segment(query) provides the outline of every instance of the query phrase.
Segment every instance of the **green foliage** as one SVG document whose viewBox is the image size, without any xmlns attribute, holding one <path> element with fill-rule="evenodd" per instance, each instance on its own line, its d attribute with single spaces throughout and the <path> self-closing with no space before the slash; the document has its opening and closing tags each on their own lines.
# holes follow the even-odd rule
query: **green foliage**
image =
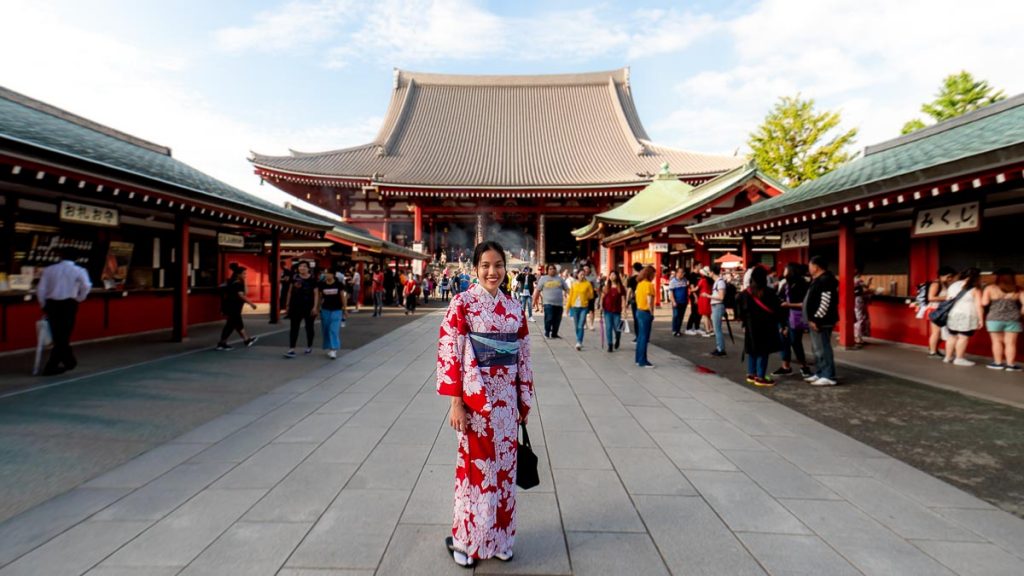
<svg viewBox="0 0 1024 576">
<path fill-rule="evenodd" d="M 944 78 L 942 86 L 933 101 L 922 105 L 921 110 L 937 122 L 947 120 L 984 107 L 1006 98 L 1005 93 L 1001 90 L 996 91 L 986 80 L 976 80 L 968 71 L 962 71 L 957 74 L 950 75 Z M 925 123 L 919 119 L 915 119 L 906 123 L 902 130 L 903 135 L 925 127 Z"/>
<path fill-rule="evenodd" d="M 798 94 L 792 97 L 781 97 L 755 132 L 751 133 L 748 142 L 753 158 L 760 170 L 792 187 L 826 174 L 849 160 L 853 156 L 847 149 L 853 144 L 858 131 L 854 128 L 844 132 L 835 133 L 841 119 L 838 111 L 815 112 L 813 99 L 802 100 Z"/>
</svg>

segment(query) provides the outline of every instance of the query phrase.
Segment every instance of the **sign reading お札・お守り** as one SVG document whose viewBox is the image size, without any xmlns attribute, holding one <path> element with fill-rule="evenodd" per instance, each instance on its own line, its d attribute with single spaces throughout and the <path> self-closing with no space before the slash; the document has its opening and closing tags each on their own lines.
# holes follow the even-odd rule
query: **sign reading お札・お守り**
<svg viewBox="0 0 1024 576">
<path fill-rule="evenodd" d="M 119 224 L 119 214 L 117 209 L 113 208 L 84 204 L 65 200 L 61 201 L 60 210 L 60 219 L 64 221 L 95 225 L 117 227 Z"/>
<path fill-rule="evenodd" d="M 914 218 L 913 237 L 956 233 L 971 232 L 980 230 L 981 211 L 980 202 L 971 202 L 949 206 L 921 209 L 915 212 Z"/>
</svg>

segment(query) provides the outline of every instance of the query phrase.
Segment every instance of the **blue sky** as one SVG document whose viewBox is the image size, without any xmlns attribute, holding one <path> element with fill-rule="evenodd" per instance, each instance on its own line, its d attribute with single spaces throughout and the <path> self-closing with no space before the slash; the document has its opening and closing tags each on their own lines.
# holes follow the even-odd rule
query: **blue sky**
<svg viewBox="0 0 1024 576">
<path fill-rule="evenodd" d="M 637 1 L 633 2 L 424 0 L 290 0 L 228 1 L 6 0 L 0 32 L 0 84 L 128 132 L 172 147 L 177 157 L 243 189 L 280 200 L 268 186 L 260 187 L 245 159 L 249 150 L 271 153 L 324 150 L 364 143 L 374 136 L 387 105 L 394 67 L 420 71 L 474 74 L 530 74 L 601 70 L 630 66 L 634 95 L 643 121 L 654 142 L 703 152 L 744 153 L 747 136 L 779 96 L 799 93 L 843 114 L 844 126 L 861 128 L 858 147 L 890 138 L 932 96 L 943 76 L 965 68 L 1011 94 L 1024 92 L 1024 40 L 1018 29 L 1024 18 L 1024 2 L 998 0 L 971 12 L 961 0 L 847 0 L 731 2 Z"/>
</svg>

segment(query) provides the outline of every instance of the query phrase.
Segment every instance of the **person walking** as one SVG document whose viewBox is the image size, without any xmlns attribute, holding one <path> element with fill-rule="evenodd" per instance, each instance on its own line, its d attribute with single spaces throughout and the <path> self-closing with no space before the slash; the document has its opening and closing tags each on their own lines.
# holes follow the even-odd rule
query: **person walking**
<svg viewBox="0 0 1024 576">
<path fill-rule="evenodd" d="M 36 296 L 43 313 L 49 324 L 53 342 L 53 347 L 49 359 L 42 372 L 43 375 L 56 375 L 75 368 L 77 364 L 70 342 L 76 319 L 79 304 L 87 298 L 92 286 L 88 273 L 85 269 L 68 259 L 66 249 L 58 247 L 57 252 L 60 261 L 45 268 L 38 282 Z"/>
<path fill-rule="evenodd" d="M 754 268 L 749 278 L 748 287 L 740 293 L 737 299 L 737 311 L 744 329 L 744 349 L 748 365 L 746 383 L 760 387 L 774 386 L 774 381 L 766 375 L 769 356 L 780 349 L 779 326 L 786 318 L 786 313 L 782 307 L 775 292 L 768 288 L 768 276 L 765 268 L 759 266 Z"/>
<path fill-rule="evenodd" d="M 592 331 L 595 330 L 596 312 L 596 297 L 592 297 L 588 303 L 586 316 L 587 322 L 587 328 Z M 583 269 L 584 274 L 592 289 L 596 293 L 599 289 L 599 283 L 597 275 L 593 270 L 590 264 L 584 264 Z"/>
<path fill-rule="evenodd" d="M 639 281 L 640 274 L 644 268 L 642 264 L 638 262 L 633 262 L 633 272 L 627 280 L 626 284 L 627 292 L 627 301 L 632 315 L 633 331 L 633 342 L 637 342 L 639 331 L 639 326 L 636 314 L 638 308 L 635 296 L 635 292 Z"/>
<path fill-rule="evenodd" d="M 440 281 L 440 291 L 442 299 L 445 303 L 448 303 L 449 299 L 450 279 L 446 270 Z"/>
<path fill-rule="evenodd" d="M 319 305 L 319 293 L 316 289 L 317 281 L 311 273 L 308 263 L 300 262 L 290 288 L 287 304 L 288 316 L 290 321 L 289 348 L 285 354 L 285 358 L 292 358 L 296 356 L 295 348 L 299 334 L 300 327 L 305 321 L 306 348 L 304 354 L 311 354 L 314 338 L 314 324 Z"/>
<path fill-rule="evenodd" d="M 948 334 L 945 353 L 944 362 L 953 364 L 957 366 L 974 366 L 974 362 L 965 358 L 966 350 L 969 339 L 981 327 L 984 316 L 980 286 L 980 270 L 974 267 L 970 267 L 961 272 L 959 279 L 948 287 L 947 301 L 956 300 L 949 312 L 945 329 Z"/>
<path fill-rule="evenodd" d="M 1024 293 L 1016 283 L 1016 277 L 1014 271 L 1008 267 L 995 270 L 995 282 L 985 287 L 982 293 L 982 308 L 989 310 L 985 316 L 985 325 L 990 337 L 993 356 L 993 362 L 987 365 L 987 368 L 1014 372 L 1021 371 L 1021 367 L 1015 364 L 1018 336 L 1022 330 L 1022 309 L 1024 309 Z"/>
<path fill-rule="evenodd" d="M 871 321 L 868 306 L 872 293 L 872 289 L 869 281 L 865 281 L 862 272 L 862 266 L 857 264 L 854 277 L 854 336 L 855 348 L 859 349 L 864 346 L 865 342 L 864 338 L 871 336 Z"/>
<path fill-rule="evenodd" d="M 569 290 L 567 283 L 558 273 L 554 264 L 547 264 L 546 273 L 538 279 L 534 294 L 534 302 L 543 302 L 544 320 L 544 330 L 545 338 L 555 339 L 560 338 L 558 332 L 563 314 L 564 297 Z"/>
<path fill-rule="evenodd" d="M 603 312 L 604 324 L 608 352 L 619 349 L 621 337 L 622 312 L 625 303 L 626 291 L 617 270 L 612 270 L 604 284 L 602 292 L 601 308 Z"/>
<path fill-rule="evenodd" d="M 411 273 L 406 277 L 406 281 L 402 291 L 405 310 L 405 315 L 414 314 L 416 309 L 417 297 L 421 289 L 419 280 L 416 274 Z"/>
<path fill-rule="evenodd" d="M 698 335 L 701 323 L 701 316 L 698 308 L 700 272 L 700 264 L 694 263 L 691 271 L 687 278 L 688 284 L 688 294 L 690 314 L 686 324 L 686 328 L 683 333 L 686 335 Z"/>
<path fill-rule="evenodd" d="M 247 304 L 254 310 L 258 307 L 246 295 L 246 268 L 233 262 L 228 265 L 232 272 L 228 280 L 221 288 L 221 311 L 226 319 L 225 325 L 222 330 L 220 338 L 215 349 L 219 351 L 227 351 L 233 348 L 226 342 L 231 333 L 237 331 L 242 338 L 245 346 L 250 348 L 257 341 L 258 337 L 249 337 L 245 329 L 242 314 L 243 307 Z"/>
<path fill-rule="evenodd" d="M 280 265 L 280 276 L 278 280 L 280 288 L 278 310 L 287 310 L 287 299 L 294 273 L 294 269 L 289 265 L 287 260 L 281 260 Z"/>
<path fill-rule="evenodd" d="M 375 266 L 371 278 L 371 288 L 374 305 L 374 311 L 372 317 L 378 317 L 382 316 L 385 296 L 385 276 L 383 272 L 379 267 Z"/>
<path fill-rule="evenodd" d="M 671 327 L 673 336 L 678 337 L 682 335 L 683 323 L 689 298 L 688 291 L 688 282 L 685 276 L 684 268 L 678 267 L 668 284 L 668 295 L 672 310 L 672 323 Z"/>
<path fill-rule="evenodd" d="M 918 308 L 917 317 L 926 319 L 929 324 L 929 358 L 938 359 L 944 358 L 944 354 L 939 352 L 939 345 L 942 338 L 943 329 L 930 319 L 930 313 L 936 309 L 948 297 L 948 288 L 956 279 L 956 270 L 949 266 L 941 266 L 938 270 L 936 279 L 927 283 L 924 294 L 924 302 L 915 302 Z"/>
<path fill-rule="evenodd" d="M 655 268 L 649 265 L 640 272 L 635 293 L 637 307 L 636 318 L 638 327 L 635 357 L 636 364 L 641 367 L 655 367 L 648 359 L 648 346 L 652 329 L 655 294 L 652 281 L 655 276 Z"/>
<path fill-rule="evenodd" d="M 823 256 L 811 257 L 808 267 L 812 280 L 804 299 L 802 308 L 811 332 L 812 348 L 816 358 L 816 371 L 804 380 L 814 386 L 833 386 L 837 384 L 831 337 L 838 318 L 838 283 L 835 277 L 828 269 L 828 263 Z"/>
<path fill-rule="evenodd" d="M 711 269 L 709 278 L 713 281 L 709 300 L 711 307 L 711 319 L 715 340 L 715 350 L 711 352 L 711 356 L 722 357 L 727 355 L 725 349 L 725 337 L 723 329 L 723 319 L 725 315 L 726 307 L 726 297 L 728 290 L 728 285 L 726 280 L 720 273 L 720 271 L 716 264 L 715 268 Z"/>
<path fill-rule="evenodd" d="M 526 266 L 516 279 L 516 284 L 520 302 L 524 309 L 530 322 L 535 322 L 531 302 L 536 286 L 536 278 L 533 274 L 529 266 Z"/>
<path fill-rule="evenodd" d="M 320 316 L 323 342 L 322 346 L 329 358 L 336 359 L 341 345 L 340 331 L 347 293 L 344 290 L 343 286 L 333 274 L 327 274 L 318 285 Z"/>
<path fill-rule="evenodd" d="M 479 283 L 452 298 L 440 327 L 437 360 L 437 392 L 450 398 L 449 424 L 457 433 L 458 459 L 455 474 L 453 526 L 444 544 L 457 565 L 467 568 L 488 557 L 506 561 L 512 560 L 517 527 L 516 482 L 518 439 L 518 423 L 525 425 L 533 403 L 534 391 L 528 326 L 520 302 L 499 290 L 505 274 L 505 252 L 497 242 L 485 241 L 475 248 L 472 260 Z"/>
<path fill-rule="evenodd" d="M 697 332 L 698 336 L 708 337 L 713 335 L 713 330 L 711 324 L 712 302 L 711 303 L 713 281 L 710 268 L 705 266 L 700 269 L 700 278 L 697 285 L 698 309 L 701 327 Z"/>
<path fill-rule="evenodd" d="M 354 305 L 354 312 L 357 313 L 361 311 L 361 299 L 363 284 L 363 276 L 360 271 L 360 267 L 356 266 L 353 270 L 351 277 L 352 277 L 352 302 Z"/>
<path fill-rule="evenodd" d="M 800 374 L 802 378 L 808 378 L 812 373 L 807 363 L 803 340 L 803 336 L 809 329 L 804 319 L 802 304 L 808 288 L 808 283 L 803 265 L 792 262 L 786 265 L 785 275 L 779 287 L 781 306 L 788 312 L 787 317 L 780 328 L 781 354 L 782 366 L 773 372 L 772 376 L 785 376 L 793 373 L 792 360 L 794 356 L 800 364 Z"/>
<path fill-rule="evenodd" d="M 582 347 L 590 306 L 595 298 L 595 292 L 593 286 L 586 275 L 585 269 L 580 269 L 577 274 L 577 278 L 570 288 L 569 297 L 570 315 L 574 321 L 576 337 L 575 350 L 580 351 Z"/>
</svg>

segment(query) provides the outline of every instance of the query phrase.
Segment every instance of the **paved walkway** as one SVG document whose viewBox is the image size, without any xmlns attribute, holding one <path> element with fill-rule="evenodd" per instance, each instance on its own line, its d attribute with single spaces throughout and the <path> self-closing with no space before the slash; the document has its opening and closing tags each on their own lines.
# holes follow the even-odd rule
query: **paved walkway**
<svg viewBox="0 0 1024 576">
<path fill-rule="evenodd" d="M 531 435 L 542 461 L 542 486 L 520 494 L 520 534 L 513 562 L 481 562 L 477 574 L 928 574 L 1019 574 L 1024 572 L 1024 522 L 736 384 L 694 370 L 691 365 L 658 349 L 651 350 L 657 370 L 635 369 L 630 349 L 610 355 L 594 347 L 577 354 L 567 340 L 534 342 L 540 417 L 531 419 Z M 450 523 L 455 437 L 445 425 L 445 400 L 434 394 L 435 314 L 375 341 L 0 526 L 0 574 L 243 574 L 247 575 L 466 574 L 451 562 L 441 545 Z"/>
</svg>

